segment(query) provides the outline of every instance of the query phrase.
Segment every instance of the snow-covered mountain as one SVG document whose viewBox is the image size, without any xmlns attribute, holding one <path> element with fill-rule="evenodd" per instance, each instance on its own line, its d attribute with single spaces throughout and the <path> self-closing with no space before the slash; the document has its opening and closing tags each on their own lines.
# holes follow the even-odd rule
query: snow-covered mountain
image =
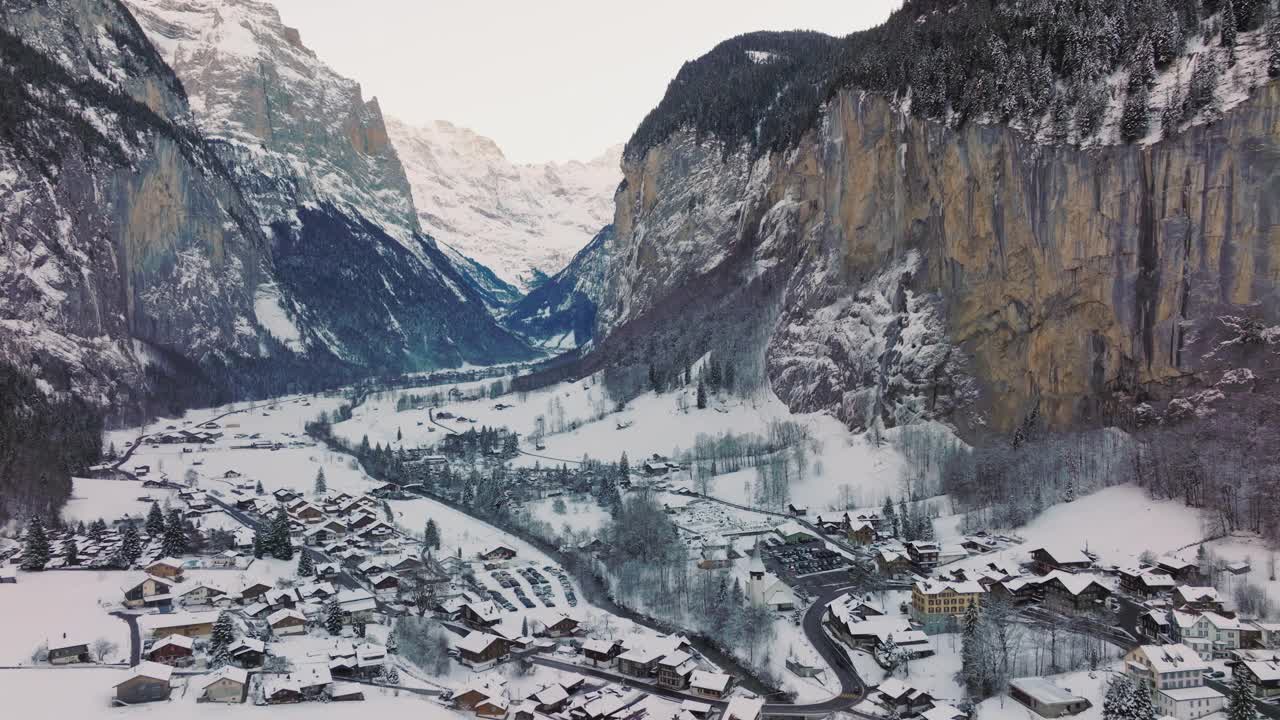
<svg viewBox="0 0 1280 720">
<path fill-rule="evenodd" d="M 494 271 L 501 280 L 525 290 L 531 287 L 538 272 L 550 276 L 562 269 L 613 217 L 613 195 L 622 176 L 620 166 L 621 144 L 590 161 L 519 165 L 509 160 L 493 140 L 442 120 L 418 127 L 391 118 L 387 124 L 390 139 L 403 162 L 423 231 Z"/>
<path fill-rule="evenodd" d="M 408 180 L 387 131 L 376 99 L 364 100 L 358 83 L 335 72 L 303 44 L 300 34 L 283 23 L 274 5 L 256 0 L 126 0 L 145 32 L 185 87 L 198 128 L 210 139 L 233 174 L 270 239 L 277 276 L 256 290 L 257 320 L 298 353 L 322 352 L 359 367 L 405 370 L 528 357 L 529 349 L 497 324 L 489 313 L 487 290 L 473 285 L 470 265 L 463 270 L 421 230 Z"/>
</svg>

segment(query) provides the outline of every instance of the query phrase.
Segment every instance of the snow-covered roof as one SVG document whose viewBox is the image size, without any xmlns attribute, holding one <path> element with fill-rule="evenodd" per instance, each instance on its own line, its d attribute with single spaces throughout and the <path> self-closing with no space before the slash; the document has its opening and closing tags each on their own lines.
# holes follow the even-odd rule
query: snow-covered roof
<svg viewBox="0 0 1280 720">
<path fill-rule="evenodd" d="M 1073 595 L 1079 595 L 1092 585 L 1096 584 L 1105 589 L 1106 587 L 1100 579 L 1090 574 L 1082 573 L 1071 573 L 1055 570 L 1042 578 L 1040 582 L 1044 583 L 1054 579 L 1059 582 Z"/>
<path fill-rule="evenodd" d="M 764 699 L 753 697 L 735 697 L 730 700 L 722 716 L 723 720 L 757 720 L 760 716 L 765 703 Z"/>
<path fill-rule="evenodd" d="M 304 614 L 296 609 L 282 608 L 270 614 L 267 618 L 268 625 L 274 626 L 287 619 L 293 619 L 300 620 L 305 622 L 306 618 Z"/>
<path fill-rule="evenodd" d="M 124 680 L 116 684 L 115 688 L 136 678 L 142 677 L 165 682 L 168 682 L 172 676 L 173 668 L 167 665 L 150 661 L 142 661 L 137 666 L 133 667 L 128 677 Z"/>
<path fill-rule="evenodd" d="M 216 611 L 203 611 L 201 612 L 180 612 L 145 615 L 139 619 L 139 624 L 144 628 L 153 632 L 158 629 L 215 623 L 220 612 Z"/>
<path fill-rule="evenodd" d="M 207 675 L 199 682 L 199 687 L 203 689 L 221 680 L 228 680 L 235 683 L 243 685 L 247 683 L 248 679 L 248 670 L 230 665 L 226 665 Z"/>
<path fill-rule="evenodd" d="M 1009 685 L 1041 703 L 1048 705 L 1071 702 L 1080 699 L 1042 677 L 1025 677 L 1010 679 Z"/>
<path fill-rule="evenodd" d="M 1280 681 L 1280 662 L 1273 660 L 1266 661 L 1244 661 L 1242 664 L 1261 682 L 1273 682 Z"/>
<path fill-rule="evenodd" d="M 483 652 L 494 643 L 503 640 L 498 636 L 481 632 L 473 631 L 457 643 L 456 647 L 460 650 L 478 654 Z"/>
<path fill-rule="evenodd" d="M 729 674 L 698 670 L 694 672 L 690 678 L 690 686 L 700 690 L 706 690 L 718 693 L 725 693 L 732 678 Z"/>
<path fill-rule="evenodd" d="M 1061 564 L 1075 564 L 1077 563 L 1088 564 L 1092 563 L 1092 559 L 1087 556 L 1082 550 L 1064 546 L 1045 546 L 1034 548 L 1030 552 L 1042 551 L 1048 555 L 1054 562 Z"/>
<path fill-rule="evenodd" d="M 984 593 L 985 589 L 978 581 L 946 581 L 923 580 L 915 582 L 915 587 L 921 594 L 930 595 L 940 594 L 949 590 L 958 594 L 965 594 Z"/>
<path fill-rule="evenodd" d="M 1176 587 L 1174 592 L 1178 597 L 1187 602 L 1217 602 L 1219 599 L 1218 589 L 1211 587 L 1180 585 Z"/>
<path fill-rule="evenodd" d="M 1153 671 L 1159 674 L 1177 671 L 1203 671 L 1209 667 L 1200 657 L 1196 651 L 1184 644 L 1169 644 L 1167 645 L 1142 645 L 1134 651 L 1140 653 L 1146 657 Z"/>
<path fill-rule="evenodd" d="M 1158 691 L 1176 702 L 1181 702 L 1195 700 L 1208 699 L 1224 697 L 1222 693 L 1206 685 L 1188 687 L 1162 689 Z"/>
<path fill-rule="evenodd" d="M 193 638 L 181 635 L 169 635 L 155 643 L 150 651 L 154 652 L 162 648 L 172 646 L 190 650 L 194 648 L 194 642 Z"/>
</svg>

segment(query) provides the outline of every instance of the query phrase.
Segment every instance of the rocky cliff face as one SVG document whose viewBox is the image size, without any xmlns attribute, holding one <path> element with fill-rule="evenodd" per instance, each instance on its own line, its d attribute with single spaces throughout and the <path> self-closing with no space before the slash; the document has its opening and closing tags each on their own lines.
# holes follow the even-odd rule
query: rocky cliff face
<svg viewBox="0 0 1280 720">
<path fill-rule="evenodd" d="M 619 166 L 622 147 L 617 145 L 589 162 L 518 164 L 508 159 L 493 140 L 442 120 L 419 128 L 392 119 L 388 125 L 391 139 L 405 165 L 421 225 L 434 238 L 491 269 L 509 289 L 495 293 L 504 301 L 516 300 L 520 289 L 528 289 L 535 272 L 550 276 L 561 270 L 612 219 L 614 191 L 621 177 Z"/>
<path fill-rule="evenodd" d="M 1217 381 L 1226 367 L 1217 341 L 1234 342 L 1220 317 L 1244 316 L 1261 329 L 1280 323 L 1280 239 L 1271 216 L 1280 181 L 1280 84 L 1263 84 L 1216 122 L 1146 146 L 1060 147 L 1036 143 L 1006 126 L 971 123 L 957 130 L 909 117 L 882 96 L 844 90 L 826 105 L 819 127 L 787 152 L 754 156 L 679 132 L 625 164 L 597 329 L 604 359 L 642 363 L 646 334 L 689 355 L 735 342 L 749 363 L 795 411 L 830 410 L 855 428 L 878 417 L 890 425 L 925 417 L 945 417 L 963 428 L 1008 431 L 1034 412 L 1056 427 L 1099 421 L 1148 397 L 1165 398 Z M 673 330 L 677 309 L 693 326 Z"/>
<path fill-rule="evenodd" d="M 411 189 L 376 100 L 364 100 L 359 84 L 334 72 L 310 51 L 297 31 L 284 25 L 273 5 L 255 0 L 128 0 L 128 4 L 153 43 L 185 85 L 199 129 L 213 141 L 269 236 L 277 276 L 257 290 L 257 318 L 276 338 L 298 352 L 326 354 L 358 367 L 391 372 L 525 358 L 533 354 L 523 342 L 499 327 L 486 309 L 489 293 L 421 231 Z"/>
<path fill-rule="evenodd" d="M 4 328 L 0 355 L 35 378 L 46 392 L 70 391 L 92 403 L 128 408 L 149 390 L 143 368 L 150 363 L 166 368 L 174 361 L 196 362 L 209 353 L 225 356 L 258 355 L 263 334 L 253 317 L 254 288 L 272 269 L 266 238 L 225 167 L 203 142 L 193 125 L 182 86 L 142 36 L 128 10 L 108 0 L 54 0 L 7 3 L 0 17 L 0 95 L 5 109 L 0 136 L 0 321 Z"/>
</svg>

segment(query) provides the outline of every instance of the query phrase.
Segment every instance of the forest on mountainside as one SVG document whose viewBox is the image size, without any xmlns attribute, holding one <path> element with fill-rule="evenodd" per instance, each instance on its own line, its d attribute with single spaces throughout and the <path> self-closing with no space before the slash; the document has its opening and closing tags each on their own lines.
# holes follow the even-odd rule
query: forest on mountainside
<svg viewBox="0 0 1280 720">
<path fill-rule="evenodd" d="M 1048 121 L 1055 141 L 1085 141 L 1100 129 L 1110 90 L 1107 75 L 1128 68 L 1125 140 L 1134 140 L 1145 126 L 1154 72 L 1178 58 L 1198 33 L 1222 48 L 1198 60 L 1190 94 L 1177 99 L 1176 120 L 1190 119 L 1212 98 L 1213 83 L 1222 66 L 1233 62 L 1237 34 L 1267 24 L 1272 76 L 1280 69 L 1280 33 L 1275 10 L 1266 0 L 909 0 L 882 25 L 838 39 L 807 32 L 745 34 L 723 42 L 701 58 L 686 63 L 671 82 L 661 103 L 646 116 L 626 146 L 625 156 L 634 160 L 684 126 L 725 142 L 727 151 L 746 143 L 760 153 L 788 149 L 817 122 L 823 102 L 845 87 L 909 97 L 913 115 L 958 124 L 985 117 L 1028 127 Z"/>
</svg>

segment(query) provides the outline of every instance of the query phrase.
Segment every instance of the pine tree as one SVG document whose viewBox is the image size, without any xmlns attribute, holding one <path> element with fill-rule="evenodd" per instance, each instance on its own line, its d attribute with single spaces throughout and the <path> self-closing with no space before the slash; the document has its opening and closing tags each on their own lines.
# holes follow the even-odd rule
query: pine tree
<svg viewBox="0 0 1280 720">
<path fill-rule="evenodd" d="M 1218 68 L 1212 51 L 1206 50 L 1200 56 L 1192 72 L 1186 104 L 1187 114 L 1192 116 L 1206 109 L 1215 107 L 1217 100 Z"/>
<path fill-rule="evenodd" d="M 1149 89 L 1155 83 L 1155 70 L 1154 53 L 1150 39 L 1144 39 L 1139 45 L 1135 55 L 1134 63 L 1129 78 L 1130 91 L 1136 85 L 1141 85 Z"/>
<path fill-rule="evenodd" d="M 916 540 L 915 527 L 908 509 L 905 498 L 900 498 L 897 516 L 900 527 L 900 532 L 899 536 L 902 540 L 907 541 Z"/>
<path fill-rule="evenodd" d="M 1176 83 L 1174 87 L 1167 95 L 1165 105 L 1161 112 L 1161 136 L 1166 139 L 1174 137 L 1178 134 L 1184 115 L 1184 101 L 1180 85 Z"/>
<path fill-rule="evenodd" d="M 93 521 L 88 527 L 88 535 L 96 542 L 101 542 L 107 528 L 105 521 L 101 518 Z"/>
<path fill-rule="evenodd" d="M 188 545 L 184 524 L 180 514 L 177 510 L 171 511 L 163 529 L 161 550 L 162 554 L 168 557 L 179 558 L 187 553 Z"/>
<path fill-rule="evenodd" d="M 289 520 L 284 510 L 280 508 L 271 522 L 270 533 L 266 541 L 266 546 L 272 557 L 282 560 L 291 560 L 293 556 L 293 548 L 289 526 Z"/>
<path fill-rule="evenodd" d="M 699 409 L 706 409 L 707 405 L 707 395 L 705 386 L 701 379 L 700 379 L 697 385 L 696 396 L 696 407 Z"/>
<path fill-rule="evenodd" d="M 255 529 L 254 532 L 252 553 L 256 559 L 261 559 L 270 552 L 268 546 L 269 544 L 266 538 L 260 530 Z"/>
<path fill-rule="evenodd" d="M 62 554 L 65 566 L 75 566 L 80 564 L 78 553 L 78 548 L 74 536 L 68 533 L 65 537 L 62 544 Z"/>
<path fill-rule="evenodd" d="M 1154 709 L 1151 703 L 1150 692 L 1145 685 L 1138 685 L 1126 674 L 1116 674 L 1111 680 L 1104 698 L 1103 711 L 1103 720 L 1154 720 Z"/>
<path fill-rule="evenodd" d="M 1233 678 L 1227 710 L 1227 720 L 1257 720 L 1258 714 L 1255 704 L 1252 685 L 1238 667 L 1233 674 Z"/>
<path fill-rule="evenodd" d="M 438 550 L 441 546 L 441 539 L 438 526 L 434 520 L 429 518 L 424 530 L 424 546 L 430 549 Z"/>
<path fill-rule="evenodd" d="M 399 443 L 403 438 L 402 434 L 401 429 L 398 425 L 397 430 L 396 439 Z"/>
<path fill-rule="evenodd" d="M 900 537 L 900 527 L 896 512 L 890 498 L 886 496 L 883 503 L 881 512 L 887 523 L 891 533 L 895 537 Z"/>
<path fill-rule="evenodd" d="M 352 628 L 355 635 L 362 638 L 365 637 L 366 631 L 366 622 L 358 616 L 353 616 L 351 624 Z"/>
<path fill-rule="evenodd" d="M 256 495 L 261 495 L 265 494 L 265 490 L 260 480 L 256 482 L 255 491 Z"/>
<path fill-rule="evenodd" d="M 327 484 L 323 466 L 318 471 L 314 483 L 314 494 L 318 496 L 324 495 L 327 491 Z"/>
<path fill-rule="evenodd" d="M 1221 36 L 1221 45 L 1229 49 L 1229 65 L 1235 65 L 1235 49 L 1239 24 L 1235 8 L 1234 0 L 1224 0 L 1222 5 L 1221 16 L 1222 29 Z"/>
<path fill-rule="evenodd" d="M 331 597 L 324 607 L 324 626 L 329 633 L 336 636 L 340 634 L 343 626 L 343 619 L 341 609 L 336 599 Z"/>
<path fill-rule="evenodd" d="M 1120 128 L 1122 139 L 1128 142 L 1133 142 L 1141 139 L 1147 135 L 1149 124 L 1149 91 L 1145 84 L 1140 83 L 1131 83 L 1122 112 Z"/>
<path fill-rule="evenodd" d="M 297 569 L 297 575 L 302 578 L 310 578 L 315 576 L 315 569 L 314 564 L 309 553 L 304 551 L 300 553 Z"/>
<path fill-rule="evenodd" d="M 163 534 L 165 526 L 164 516 L 158 504 L 153 502 L 151 507 L 144 527 L 147 534 L 152 540 L 158 538 Z"/>
<path fill-rule="evenodd" d="M 120 552 L 121 558 L 127 566 L 132 566 L 142 554 L 142 550 L 141 541 L 137 530 L 131 522 L 126 525 L 121 541 Z"/>
<path fill-rule="evenodd" d="M 620 480 L 626 481 L 630 481 L 630 467 L 628 457 L 625 451 L 623 452 L 619 461 L 618 468 L 619 476 Z"/>
<path fill-rule="evenodd" d="M 989 685 L 985 652 L 981 635 L 981 617 L 977 604 L 971 602 L 967 607 L 963 616 L 962 635 L 962 665 L 961 674 L 968 697 L 974 699 L 985 699 Z"/>
<path fill-rule="evenodd" d="M 1268 56 L 1267 70 L 1270 77 L 1280 77 L 1280 15 L 1275 15 L 1267 22 L 1265 39 Z"/>
<path fill-rule="evenodd" d="M 212 668 L 218 668 L 231 664 L 231 658 L 230 651 L 236 640 L 235 626 L 228 612 L 222 611 L 213 625 L 209 646 L 210 664 Z"/>
</svg>

